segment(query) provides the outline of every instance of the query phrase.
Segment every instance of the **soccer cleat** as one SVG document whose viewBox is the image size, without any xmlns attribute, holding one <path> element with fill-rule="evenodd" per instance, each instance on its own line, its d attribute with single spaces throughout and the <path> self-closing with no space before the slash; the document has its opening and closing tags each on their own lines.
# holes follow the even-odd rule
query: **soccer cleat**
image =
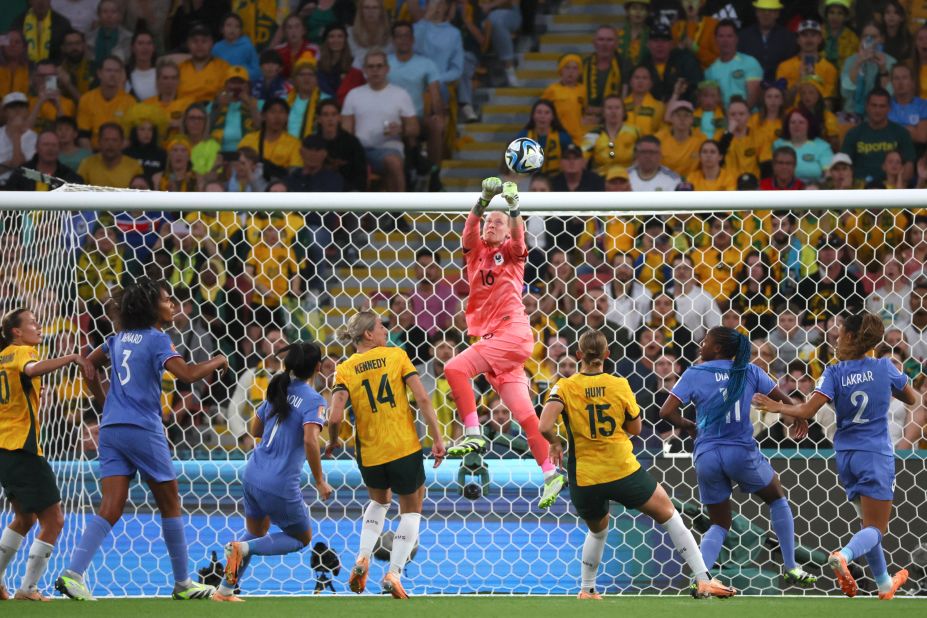
<svg viewBox="0 0 927 618">
<path fill-rule="evenodd" d="M 222 594 L 218 591 L 216 591 L 211 598 L 212 601 L 219 602 L 243 603 L 246 601 L 240 597 L 234 594 L 226 595 Z"/>
<path fill-rule="evenodd" d="M 695 582 L 690 587 L 690 593 L 693 598 L 699 599 L 703 599 L 711 597 L 722 598 L 729 598 L 736 595 L 736 589 L 730 586 L 725 585 L 715 578 L 710 580 Z"/>
<path fill-rule="evenodd" d="M 216 590 L 214 586 L 198 583 L 192 581 L 188 584 L 175 583 L 172 595 L 173 600 L 196 600 L 209 599 L 215 594 Z"/>
<path fill-rule="evenodd" d="M 560 493 L 567 484 L 563 475 L 558 473 L 546 480 L 542 494 L 539 503 L 539 507 L 546 509 L 551 507 L 556 500 Z"/>
<path fill-rule="evenodd" d="M 5 586 L 1 583 L 0 584 L 0 601 L 4 601 L 10 599 L 9 593 Z"/>
<path fill-rule="evenodd" d="M 50 598 L 45 596 L 37 590 L 28 591 L 18 590 L 14 596 L 14 600 L 22 600 L 40 602 L 51 602 Z"/>
<path fill-rule="evenodd" d="M 405 592 L 398 575 L 390 572 L 386 574 L 381 584 L 384 591 L 390 593 L 394 599 L 409 599 L 409 595 Z"/>
<path fill-rule="evenodd" d="M 858 586 L 848 567 L 846 559 L 838 550 L 830 554 L 828 561 L 828 565 L 833 571 L 839 585 L 846 597 L 855 597 L 858 590 Z"/>
<path fill-rule="evenodd" d="M 359 594 L 365 591 L 369 568 L 369 558 L 358 558 L 358 559 L 355 565 L 352 569 L 349 579 L 349 587 L 351 591 Z"/>
<path fill-rule="evenodd" d="M 602 596 L 598 592 L 593 589 L 587 590 L 589 591 L 582 590 L 577 594 L 577 599 L 584 600 L 602 600 Z"/>
<path fill-rule="evenodd" d="M 238 582 L 239 573 L 244 556 L 240 542 L 231 542 L 226 544 L 224 549 L 226 558 L 225 572 L 224 573 L 227 580 L 230 585 L 235 586 Z"/>
<path fill-rule="evenodd" d="M 808 588 L 814 585 L 818 578 L 806 572 L 800 568 L 797 567 L 783 573 L 783 581 L 786 586 L 792 585 L 804 588 Z"/>
<path fill-rule="evenodd" d="M 449 447 L 446 452 L 446 458 L 461 458 L 472 453 L 483 454 L 486 452 L 488 443 L 486 439 L 480 436 L 464 436 L 458 443 Z"/>
<path fill-rule="evenodd" d="M 905 584 L 909 577 L 909 573 L 906 569 L 902 569 L 895 574 L 892 578 L 892 584 L 891 588 L 887 593 L 879 592 L 878 597 L 881 600 L 890 600 L 894 598 L 895 594 L 900 587 Z"/>
<path fill-rule="evenodd" d="M 82 576 L 70 570 L 65 570 L 57 579 L 55 583 L 55 589 L 62 594 L 74 600 L 81 601 L 94 601 L 96 600 L 84 582 Z"/>
</svg>

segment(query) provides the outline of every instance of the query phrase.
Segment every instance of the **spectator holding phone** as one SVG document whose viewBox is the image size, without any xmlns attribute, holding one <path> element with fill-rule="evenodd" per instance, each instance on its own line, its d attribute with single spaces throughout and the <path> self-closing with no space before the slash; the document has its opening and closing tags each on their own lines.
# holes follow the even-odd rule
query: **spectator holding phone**
<svg viewBox="0 0 927 618">
<path fill-rule="evenodd" d="M 786 79 L 788 91 L 786 101 L 793 100 L 796 88 L 803 77 L 811 75 L 816 75 L 822 79 L 824 96 L 827 100 L 837 95 L 837 70 L 824 56 L 821 51 L 823 41 L 821 25 L 817 20 L 807 19 L 800 22 L 798 30 L 798 37 L 799 53 L 780 63 L 776 71 L 776 79 Z"/>
<path fill-rule="evenodd" d="M 866 96 L 876 86 L 883 86 L 890 72 L 897 60 L 883 51 L 884 41 L 881 27 L 873 21 L 865 25 L 861 32 L 859 51 L 848 58 L 843 66 L 840 82 L 840 89 L 845 113 L 861 116 L 865 111 Z"/>
</svg>

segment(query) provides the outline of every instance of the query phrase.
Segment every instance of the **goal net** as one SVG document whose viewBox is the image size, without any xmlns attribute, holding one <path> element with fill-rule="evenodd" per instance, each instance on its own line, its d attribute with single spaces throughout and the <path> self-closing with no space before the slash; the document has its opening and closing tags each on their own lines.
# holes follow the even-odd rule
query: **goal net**
<svg viewBox="0 0 927 618">
<path fill-rule="evenodd" d="M 329 397 L 334 367 L 346 355 L 332 334 L 356 309 L 370 307 L 382 314 L 393 344 L 406 347 L 431 395 L 447 439 L 461 433 L 442 365 L 467 342 L 462 312 L 467 294 L 459 243 L 465 212 L 384 211 L 371 194 L 369 211 L 279 211 L 270 195 L 253 200 L 262 207 L 240 212 L 197 210 L 176 193 L 177 212 L 88 210 L 96 195 L 78 193 L 65 211 L 0 210 L 2 309 L 23 305 L 35 309 L 44 328 L 43 355 L 86 352 L 112 332 L 110 293 L 123 282 L 144 275 L 163 278 L 173 286 L 179 312 L 169 335 L 187 360 L 198 361 L 218 352 L 228 355 L 232 370 L 222 379 L 187 386 L 164 375 L 163 421 L 176 461 L 193 567 L 208 567 L 211 554 L 243 531 L 240 475 L 254 440 L 248 427 L 285 342 L 319 340 L 328 354 L 316 388 Z M 638 458 L 666 487 L 698 537 L 710 526 L 698 498 L 689 441 L 659 419 L 658 409 L 684 368 L 695 361 L 704 330 L 719 323 L 743 330 L 754 342 L 755 359 L 792 397 L 806 397 L 834 353 L 832 344 L 843 311 L 867 308 L 882 315 L 888 328 L 878 354 L 891 356 L 922 391 L 927 350 L 926 311 L 927 222 L 911 210 L 755 211 L 623 215 L 580 212 L 584 202 L 564 198 L 563 214 L 529 216 L 525 303 L 538 340 L 526 369 L 538 410 L 555 381 L 576 371 L 575 348 L 580 331 L 593 327 L 607 334 L 611 352 L 608 369 L 628 377 L 643 411 L 644 433 L 633 441 Z M 543 482 L 520 428 L 486 383 L 477 381 L 482 429 L 493 445 L 486 456 L 429 468 L 420 547 L 406 570 L 411 594 L 503 593 L 566 594 L 577 590 L 584 529 L 570 506 L 568 490 L 549 512 L 535 505 Z M 828 552 L 843 545 L 859 523 L 837 482 L 833 459 L 834 414 L 826 409 L 813 421 L 809 437 L 795 442 L 774 418 L 751 411 L 756 437 L 778 473 L 794 510 L 799 563 L 822 577 L 817 588 L 804 594 L 834 594 L 837 589 L 824 566 Z M 43 444 L 59 478 L 67 522 L 43 585 L 49 590 L 100 496 L 95 453 L 99 419 L 75 371 L 66 370 L 43 379 Z M 125 514 L 93 563 L 88 578 L 96 595 L 154 595 L 168 591 L 170 568 L 154 503 L 145 486 L 135 482 Z M 680 594 L 690 579 L 661 528 L 647 518 L 615 505 L 598 586 L 603 592 Z M 890 411 L 891 434 L 899 455 L 894 517 L 884 541 L 891 569 L 914 566 L 911 579 L 923 581 L 927 477 L 923 407 L 895 404 Z M 799 593 L 780 587 L 781 559 L 764 504 L 735 490 L 733 527 L 719 559 L 720 575 L 740 590 L 754 594 Z M 352 457 L 352 430 L 348 422 L 342 435 L 348 448 L 323 464 L 337 497 L 322 505 L 307 480 L 305 495 L 313 516 L 313 543 L 323 542 L 349 566 L 358 545 L 360 514 L 368 499 Z M 313 552 L 255 560 L 243 583 L 247 594 L 307 594 L 325 583 L 313 569 Z M 346 593 L 347 568 L 332 579 L 336 592 Z M 17 578 L 25 566 L 23 551 L 8 573 Z M 388 563 L 375 560 L 371 578 L 381 577 Z M 9 504 L 2 502 L 2 524 L 9 521 Z M 394 505 L 387 528 L 398 524 Z M 861 586 L 875 587 L 860 571 Z"/>
</svg>

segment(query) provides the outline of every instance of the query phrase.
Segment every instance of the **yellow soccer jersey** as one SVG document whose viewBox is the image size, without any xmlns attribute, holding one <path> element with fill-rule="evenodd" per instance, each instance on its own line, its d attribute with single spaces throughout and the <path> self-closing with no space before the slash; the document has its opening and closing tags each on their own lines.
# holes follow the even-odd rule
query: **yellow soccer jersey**
<svg viewBox="0 0 927 618">
<path fill-rule="evenodd" d="M 40 440 L 40 425 L 38 416 L 39 396 L 41 382 L 39 377 L 30 379 L 23 372 L 26 366 L 39 360 L 36 347 L 11 345 L 0 351 L 0 448 L 8 450 L 23 450 L 43 456 Z"/>
<path fill-rule="evenodd" d="M 422 448 L 414 425 L 414 414 L 411 409 L 404 380 L 417 373 L 404 349 L 396 347 L 378 347 L 361 354 L 354 354 L 336 367 L 334 391 L 347 391 L 354 412 L 356 429 L 355 444 L 356 457 L 359 464 L 367 467 L 380 465 L 414 453 Z"/>
<path fill-rule="evenodd" d="M 568 437 L 570 452 L 568 467 L 570 482 L 583 486 L 597 485 L 625 478 L 639 469 L 640 465 L 633 453 L 633 446 L 623 427 L 624 421 L 636 419 L 641 413 L 627 380 L 606 373 L 592 374 L 577 373 L 568 378 L 560 379 L 552 389 L 549 400 L 561 403 L 564 407 L 562 414 Z"/>
</svg>

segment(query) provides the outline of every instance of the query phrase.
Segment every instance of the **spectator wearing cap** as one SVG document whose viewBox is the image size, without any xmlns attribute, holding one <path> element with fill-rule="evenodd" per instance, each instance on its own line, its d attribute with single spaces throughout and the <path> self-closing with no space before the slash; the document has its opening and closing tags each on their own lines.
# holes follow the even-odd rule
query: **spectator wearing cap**
<svg viewBox="0 0 927 618">
<path fill-rule="evenodd" d="M 196 174 L 192 171 L 191 155 L 192 149 L 189 139 L 182 135 L 178 135 L 166 141 L 165 148 L 167 155 L 167 162 L 164 170 L 152 176 L 152 184 L 155 190 L 174 192 L 193 192 L 198 191 L 200 184 Z"/>
<path fill-rule="evenodd" d="M 628 170 L 632 191 L 675 191 L 681 180 L 680 176 L 667 167 L 661 165 L 662 155 L 661 142 L 657 137 L 648 135 L 640 138 L 635 146 L 635 156 L 634 163 Z"/>
<path fill-rule="evenodd" d="M 559 171 L 562 152 L 565 148 L 573 143 L 572 139 L 561 125 L 555 109 L 553 103 L 545 99 L 538 99 L 532 107 L 530 117 L 523 129 L 516 137 L 528 137 L 538 142 L 542 148 L 545 155 L 543 165 L 539 173 L 550 175 Z"/>
<path fill-rule="evenodd" d="M 51 127 L 57 118 L 63 116 L 74 116 L 76 112 L 76 102 L 63 94 L 58 86 L 58 68 L 52 60 L 43 60 L 35 64 L 32 74 L 29 102 L 30 107 L 29 126 L 41 130 Z"/>
<path fill-rule="evenodd" d="M 13 169 L 17 168 L 33 158 L 35 154 L 37 135 L 26 125 L 29 114 L 28 99 L 24 93 L 18 92 L 13 92 L 6 95 L 2 101 L 3 112 L 7 122 L 0 130 L 0 185 L 5 185 L 9 179 Z"/>
<path fill-rule="evenodd" d="M 278 53 L 272 49 L 263 51 L 260 55 L 261 76 L 252 83 L 252 96 L 256 99 L 263 101 L 275 98 L 285 98 L 291 90 L 291 85 L 283 75 L 283 62 Z"/>
<path fill-rule="evenodd" d="M 300 141 L 286 132 L 290 108 L 284 99 L 269 99 L 263 104 L 261 128 L 246 135 L 237 145 L 237 149 L 248 147 L 254 149 L 259 155 L 267 178 L 275 177 L 280 178 L 285 177 L 289 168 L 302 166 L 302 160 L 300 156 Z"/>
<path fill-rule="evenodd" d="M 420 125 L 425 128 L 429 159 L 432 165 L 439 165 L 442 158 L 444 132 L 447 120 L 444 101 L 441 95 L 441 72 L 431 58 L 414 51 L 415 36 L 411 22 L 399 21 L 392 26 L 392 36 L 394 52 L 388 56 L 390 83 L 400 87 L 408 93 L 413 103 Z M 428 104 L 426 113 L 426 99 Z"/>
<path fill-rule="evenodd" d="M 665 165 L 682 177 L 686 177 L 698 167 L 698 155 L 700 146 L 708 138 L 698 129 L 693 127 L 693 106 L 688 100 L 677 100 L 668 108 L 669 126 L 658 132 L 656 136 L 661 144 L 662 159 Z"/>
<path fill-rule="evenodd" d="M 243 138 L 260 127 L 261 119 L 257 100 L 251 96 L 249 85 L 249 73 L 244 66 L 233 66 L 228 69 L 223 89 L 207 107 L 212 138 L 220 143 L 222 152 L 234 152 Z"/>
<path fill-rule="evenodd" d="M 650 70 L 645 65 L 634 68 L 630 75 L 629 87 L 630 93 L 624 100 L 626 113 L 628 123 L 636 127 L 642 135 L 653 135 L 664 125 L 665 109 L 665 104 L 654 97 L 651 91 L 653 82 Z"/>
<path fill-rule="evenodd" d="M 673 43 L 670 27 L 661 22 L 654 25 L 650 30 L 647 42 L 648 56 L 642 64 L 650 71 L 652 83 L 652 92 L 655 98 L 665 102 L 673 97 L 692 102 L 695 98 L 696 87 L 703 79 L 703 72 L 696 57 L 688 50 L 676 47 Z"/>
<path fill-rule="evenodd" d="M 336 172 L 330 170 L 325 167 L 327 156 L 327 145 L 325 139 L 319 135 L 311 135 L 303 138 L 301 143 L 300 154 L 302 166 L 290 173 L 285 180 L 289 192 L 341 192 L 345 189 L 342 177 Z"/>
<path fill-rule="evenodd" d="M 137 105 L 130 109 L 124 120 L 123 125 L 129 132 L 129 144 L 123 151 L 126 155 L 139 161 L 142 166 L 144 174 L 149 181 L 156 174 L 164 170 L 167 159 L 167 152 L 159 145 L 159 139 L 166 136 L 167 119 L 159 108 L 142 103 Z"/>
<path fill-rule="evenodd" d="M 124 62 L 115 55 L 105 59 L 97 73 L 100 83 L 99 87 L 89 91 L 80 98 L 77 117 L 78 127 L 81 134 L 81 145 L 85 147 L 98 146 L 98 130 L 104 123 L 121 121 L 125 114 L 136 104 L 136 100 L 125 91 L 126 72 Z"/>
<path fill-rule="evenodd" d="M 890 77 L 893 95 L 888 119 L 906 128 L 911 135 L 913 141 L 916 145 L 927 143 L 927 100 L 915 96 L 915 84 L 910 67 L 904 64 L 897 64 L 890 70 Z"/>
<path fill-rule="evenodd" d="M 803 77 L 816 74 L 823 82 L 823 90 L 825 98 L 830 99 L 837 96 L 838 74 L 836 68 L 820 53 L 823 39 L 819 22 L 812 19 L 807 19 L 800 22 L 798 29 L 798 39 L 799 53 L 781 62 L 776 70 L 776 79 L 785 79 L 790 93 L 794 92 Z"/>
<path fill-rule="evenodd" d="M 298 14 L 292 13 L 283 21 L 282 28 L 284 41 L 280 44 L 273 47 L 282 61 L 282 75 L 286 78 L 290 78 L 296 62 L 307 55 L 317 58 L 319 51 L 318 46 L 306 39 L 306 29 L 302 19 Z"/>
<path fill-rule="evenodd" d="M 904 165 L 904 178 L 906 183 L 913 177 L 915 152 L 910 133 L 903 127 L 889 120 L 891 94 L 881 88 L 874 88 L 867 97 L 865 122 L 853 127 L 845 136 L 841 152 L 847 153 L 853 160 L 854 175 L 857 179 L 884 181 L 885 175 L 882 166 L 886 152 L 897 150 L 901 153 Z"/>
<path fill-rule="evenodd" d="M 123 146 L 125 135 L 122 126 L 117 123 L 109 122 L 101 125 L 98 132 L 99 152 L 83 160 L 78 169 L 78 174 L 83 177 L 87 184 L 106 187 L 127 188 L 135 176 L 143 174 L 143 169 L 138 161 L 123 154 Z"/>
<path fill-rule="evenodd" d="M 229 64 L 223 59 L 216 57 L 212 54 L 213 42 L 213 34 L 209 27 L 204 24 L 196 24 L 190 27 L 187 37 L 187 43 L 190 53 L 190 57 L 179 65 L 180 79 L 178 94 L 181 98 L 191 99 L 195 102 L 211 102 L 222 89 L 229 69 Z"/>
<path fill-rule="evenodd" d="M 610 95 L 604 98 L 603 124 L 584 138 L 586 143 L 591 142 L 592 163 L 593 171 L 600 175 L 605 175 L 606 171 L 617 165 L 625 167 L 632 163 L 634 155 L 634 145 L 640 137 L 640 133 L 637 128 L 624 122 L 625 116 L 623 101 L 619 95 Z"/>
<path fill-rule="evenodd" d="M 124 61 L 128 60 L 131 50 L 132 32 L 123 27 L 124 12 L 121 5 L 115 0 L 101 0 L 97 7 L 97 14 L 96 27 L 87 34 L 87 44 L 93 70 L 102 67 L 103 60 L 109 56 L 116 56 Z"/>
<path fill-rule="evenodd" d="M 734 175 L 752 174 L 756 178 L 760 173 L 759 161 L 764 156 L 767 161 L 771 155 L 765 155 L 764 150 L 769 148 L 768 144 L 761 143 L 757 132 L 749 126 L 750 113 L 746 103 L 741 97 L 734 97 L 728 105 L 727 118 L 727 129 L 720 140 L 721 149 L 724 156 L 724 167 Z"/>
<path fill-rule="evenodd" d="M 44 130 L 37 137 L 34 156 L 13 173 L 6 185 L 5 190 L 22 191 L 48 191 L 54 188 L 44 183 L 26 177 L 23 173 L 23 169 L 28 168 L 73 184 L 83 184 L 83 179 L 72 169 L 61 163 L 58 157 L 60 149 L 57 134 L 52 130 Z"/>
<path fill-rule="evenodd" d="M 736 176 L 721 166 L 722 156 L 719 143 L 714 140 L 705 140 L 699 148 L 699 156 L 698 167 L 687 176 L 687 180 L 691 183 L 696 191 L 731 191 L 736 190 Z"/>
<path fill-rule="evenodd" d="M 868 23 L 862 30 L 859 50 L 847 59 L 843 66 L 840 79 L 840 90 L 843 101 L 843 111 L 860 117 L 865 111 L 865 102 L 867 94 L 876 86 L 883 86 L 887 79 L 889 72 L 896 63 L 896 59 L 882 51 L 883 39 L 881 28 L 874 23 Z"/>
<path fill-rule="evenodd" d="M 620 95 L 623 77 L 626 73 L 625 63 L 617 51 L 617 37 L 615 29 L 611 26 L 603 25 L 598 27 L 593 39 L 594 52 L 582 60 L 582 77 L 581 82 L 585 90 L 584 95 L 588 111 L 597 115 L 601 114 L 605 98 L 612 95 Z"/>
<path fill-rule="evenodd" d="M 195 102 L 191 99 L 179 97 L 180 72 L 178 67 L 171 59 L 163 58 L 158 61 L 156 68 L 156 95 L 143 101 L 147 105 L 159 107 L 164 113 L 168 120 L 167 134 L 163 137 L 168 137 L 177 132 L 181 131 L 181 125 L 184 114 L 189 106 Z"/>
<path fill-rule="evenodd" d="M 52 9 L 50 0 L 28 0 L 28 9 L 13 20 L 10 30 L 22 33 L 26 46 L 28 60 L 34 63 L 41 60 L 54 59 L 58 57 L 65 33 L 71 29 L 71 25 L 67 18 Z"/>
<path fill-rule="evenodd" d="M 585 101 L 585 87 L 579 83 L 581 72 L 582 58 L 577 54 L 565 54 L 558 62 L 559 81 L 549 85 L 542 94 L 542 98 L 551 101 L 554 105 L 558 117 L 565 130 L 569 133 L 574 143 L 581 143 L 588 128 L 584 125 Z"/>
<path fill-rule="evenodd" d="M 779 15 L 783 6 L 779 0 L 755 0 L 753 4 L 756 16 L 756 23 L 743 29 L 738 38 L 738 50 L 757 59 L 764 70 L 764 78 L 768 83 L 776 79 L 776 71 L 780 64 L 796 53 L 796 42 L 794 34 L 788 29 L 778 23 Z"/>
<path fill-rule="evenodd" d="M 243 33 L 244 23 L 240 15 L 234 12 L 226 15 L 222 24 L 222 39 L 213 46 L 212 53 L 215 57 L 223 59 L 231 66 L 240 66 L 246 68 L 250 79 L 257 79 L 260 75 L 260 64 L 258 55 L 251 38 Z"/>
<path fill-rule="evenodd" d="M 368 51 L 364 64 L 367 84 L 351 90 L 346 99 L 342 114 L 342 122 L 346 131 L 355 135 L 365 147 L 368 161 L 375 172 L 381 174 L 385 191 L 405 191 L 404 156 L 403 140 L 413 140 L 419 135 L 420 129 L 414 105 L 408 93 L 403 89 L 388 82 L 389 65 L 386 52 L 379 50 Z"/>
<path fill-rule="evenodd" d="M 803 278 L 798 285 L 798 295 L 807 305 L 806 319 L 810 322 L 823 322 L 833 316 L 857 313 L 863 310 L 866 296 L 865 291 L 860 280 L 845 268 L 841 253 L 846 244 L 837 236 L 833 234 L 821 238 L 817 246 L 816 271 Z"/>
<path fill-rule="evenodd" d="M 573 192 L 604 191 L 604 181 L 602 177 L 586 169 L 586 163 L 582 149 L 575 144 L 571 144 L 563 149 L 559 173 L 552 178 L 552 190 Z"/>
<path fill-rule="evenodd" d="M 287 96 L 287 101 L 290 106 L 290 113 L 288 121 L 288 133 L 299 139 L 314 133 L 316 129 L 316 117 L 319 102 L 322 97 L 316 75 L 316 57 L 310 53 L 306 53 L 296 61 L 292 68 L 291 79 L 294 87 Z"/>
<path fill-rule="evenodd" d="M 824 47 L 824 55 L 838 70 L 842 68 L 845 60 L 855 53 L 859 46 L 859 38 L 848 24 L 851 10 L 851 0 L 825 0 L 825 21 L 823 29 Z"/>
<path fill-rule="evenodd" d="M 749 108 L 753 108 L 759 100 L 763 71 L 759 61 L 745 53 L 737 52 L 738 40 L 736 23 L 726 19 L 719 22 L 715 30 L 715 39 L 719 52 L 719 56 L 706 71 L 705 78 L 719 84 L 725 107 L 733 96 L 740 96 L 745 99 Z"/>
<path fill-rule="evenodd" d="M 828 188 L 840 190 L 863 189 L 863 185 L 862 181 L 856 180 L 853 174 L 853 166 L 852 159 L 846 153 L 838 152 L 833 157 L 827 171 L 828 184 Z"/>
<path fill-rule="evenodd" d="M 626 25 L 617 32 L 618 53 L 632 65 L 637 65 L 643 63 L 648 59 L 649 51 L 648 46 L 650 30 L 647 25 L 647 21 L 649 10 L 650 0 L 630 0 L 625 2 Z M 664 29 L 669 31 L 668 27 Z"/>
<path fill-rule="evenodd" d="M 795 151 L 797 163 L 795 172 L 796 176 L 806 183 L 820 179 L 828 167 L 833 156 L 833 152 L 829 143 L 819 137 L 820 127 L 814 117 L 802 107 L 798 107 L 791 110 L 786 117 L 783 128 L 782 137 L 773 143 L 774 150 L 784 146 L 790 147 Z"/>
<path fill-rule="evenodd" d="M 716 40 L 716 29 L 720 19 L 715 18 L 712 10 L 702 10 L 706 8 L 704 0 L 692 0 L 682 4 L 682 14 L 677 10 L 677 17 L 672 25 L 673 36 L 678 45 L 689 50 L 695 55 L 703 69 L 707 69 L 720 56 Z"/>
<path fill-rule="evenodd" d="M 613 165 L 606 170 L 605 175 L 605 181 L 604 190 L 610 192 L 628 192 L 632 191 L 628 169 L 621 165 Z"/>
<path fill-rule="evenodd" d="M 224 18 L 228 14 L 230 2 L 226 0 L 199 0 L 192 2 L 177 2 L 173 4 L 168 16 L 165 38 L 167 39 L 167 49 L 174 51 L 180 51 L 185 44 L 189 45 L 190 33 L 195 30 L 205 29 L 211 39 L 218 35 Z"/>
<path fill-rule="evenodd" d="M 797 159 L 795 151 L 792 147 L 786 145 L 780 147 L 773 151 L 772 160 L 772 176 L 761 179 L 760 186 L 760 190 L 803 190 L 805 187 L 804 183 L 796 177 L 795 172 L 797 164 Z"/>
<path fill-rule="evenodd" d="M 342 124 L 341 110 L 337 102 L 333 98 L 320 102 L 318 110 L 318 130 L 317 134 L 325 140 L 328 156 L 328 161 L 331 167 L 342 176 L 345 191 L 367 191 L 367 164 L 364 148 L 357 138 L 343 129 Z"/>
</svg>

